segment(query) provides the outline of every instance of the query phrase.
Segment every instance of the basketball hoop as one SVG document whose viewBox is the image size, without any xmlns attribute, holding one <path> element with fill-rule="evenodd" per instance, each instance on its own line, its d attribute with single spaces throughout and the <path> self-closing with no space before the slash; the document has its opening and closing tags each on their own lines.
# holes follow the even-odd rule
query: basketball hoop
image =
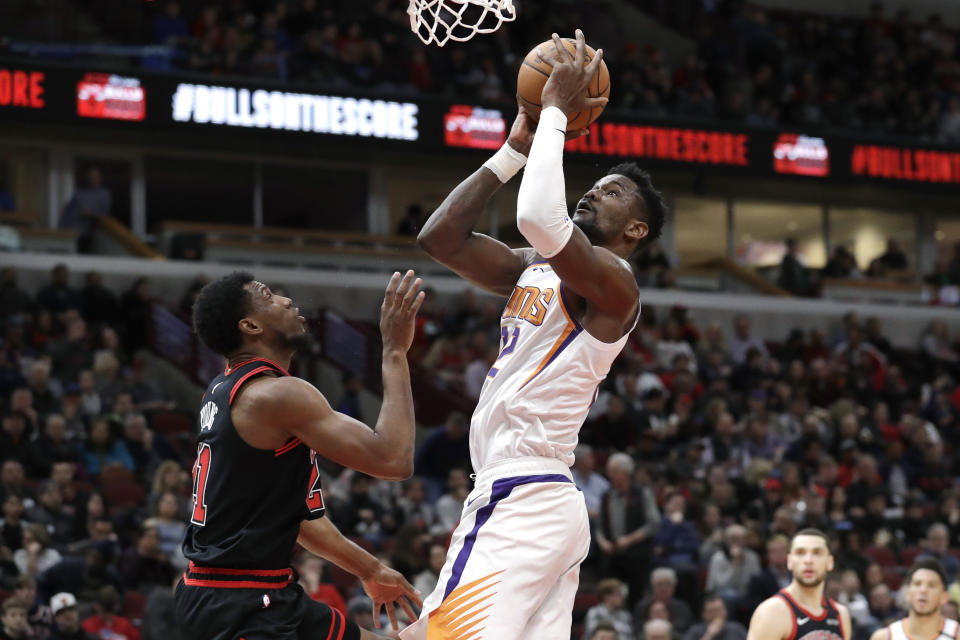
<svg viewBox="0 0 960 640">
<path fill-rule="evenodd" d="M 513 5 L 513 0 L 410 0 L 407 12 L 410 17 L 412 31 L 426 44 L 434 42 L 441 47 L 451 40 L 463 42 L 468 40 L 478 33 L 491 33 L 497 30 L 503 22 L 513 21 L 516 17 L 516 11 Z"/>
</svg>

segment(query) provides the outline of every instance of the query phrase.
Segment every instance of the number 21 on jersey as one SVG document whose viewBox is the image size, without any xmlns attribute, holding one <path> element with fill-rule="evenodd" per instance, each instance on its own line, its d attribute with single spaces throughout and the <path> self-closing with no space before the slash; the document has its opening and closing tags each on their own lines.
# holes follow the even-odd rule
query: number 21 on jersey
<svg viewBox="0 0 960 640">
<path fill-rule="evenodd" d="M 193 509 L 190 523 L 200 526 L 205 526 L 208 508 L 206 490 L 210 475 L 213 458 L 212 448 L 209 443 L 201 442 L 198 447 L 197 457 L 193 469 Z M 318 455 L 311 449 L 310 454 L 311 471 L 307 488 L 306 505 L 310 513 L 319 513 L 324 511 L 325 507 L 322 492 Z"/>
</svg>

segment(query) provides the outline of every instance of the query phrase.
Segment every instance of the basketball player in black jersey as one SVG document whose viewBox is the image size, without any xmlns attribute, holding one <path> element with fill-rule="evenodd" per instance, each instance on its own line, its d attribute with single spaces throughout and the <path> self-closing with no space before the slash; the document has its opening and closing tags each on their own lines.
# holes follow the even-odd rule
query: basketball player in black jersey
<svg viewBox="0 0 960 640">
<path fill-rule="evenodd" d="M 759 605 L 751 618 L 747 640 L 849 640 L 852 636 L 852 623 L 848 608 L 824 597 L 824 583 L 828 572 L 833 569 L 834 560 L 829 548 L 829 540 L 824 533 L 816 529 L 808 528 L 797 532 L 791 542 L 787 562 L 793 577 L 791 584 Z"/>
<path fill-rule="evenodd" d="M 409 600 L 421 607 L 421 600 L 410 583 L 343 536 L 324 515 L 317 455 L 370 475 L 391 480 L 406 479 L 413 472 L 414 412 L 406 353 L 412 343 L 415 317 L 425 294 L 419 292 L 420 282 L 411 271 L 391 277 L 381 309 L 380 325 L 383 341 L 383 403 L 375 430 L 334 410 L 314 386 L 287 373 L 293 353 L 310 342 L 303 320 L 289 298 L 274 293 L 247 273 L 232 273 L 204 287 L 194 307 L 194 327 L 207 346 L 228 358 L 225 371 L 211 382 L 202 400 L 198 423 L 198 455 L 194 466 L 193 511 L 182 548 L 191 565 L 176 589 L 176 615 L 185 640 L 365 640 L 377 637 L 346 620 L 341 613 L 313 600 L 293 580 L 289 559 L 296 543 L 356 575 L 373 601 L 376 626 L 384 605 L 396 630 L 395 603 L 415 619 Z"/>
<path fill-rule="evenodd" d="M 949 598 L 946 573 L 941 563 L 936 558 L 928 557 L 917 560 L 910 568 L 905 576 L 906 596 L 909 612 L 906 617 L 874 632 L 870 640 L 955 640 L 960 634 L 960 625 L 957 621 L 944 617 L 940 611 Z"/>
</svg>

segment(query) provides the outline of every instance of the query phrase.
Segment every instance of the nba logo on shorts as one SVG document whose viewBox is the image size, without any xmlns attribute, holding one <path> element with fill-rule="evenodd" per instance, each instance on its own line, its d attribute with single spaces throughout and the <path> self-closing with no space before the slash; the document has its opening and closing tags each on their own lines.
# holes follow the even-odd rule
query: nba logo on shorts
<svg viewBox="0 0 960 640">
<path fill-rule="evenodd" d="M 271 602 L 270 598 L 268 594 L 263 594 L 262 599 L 263 604 L 263 608 L 267 608 L 270 606 Z"/>
</svg>

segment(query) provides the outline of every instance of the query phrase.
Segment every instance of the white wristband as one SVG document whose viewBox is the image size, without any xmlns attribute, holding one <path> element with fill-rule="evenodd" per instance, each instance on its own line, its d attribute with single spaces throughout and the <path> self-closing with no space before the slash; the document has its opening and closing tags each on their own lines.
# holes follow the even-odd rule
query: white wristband
<svg viewBox="0 0 960 640">
<path fill-rule="evenodd" d="M 518 151 L 512 148 L 509 143 L 505 143 L 493 156 L 486 161 L 483 165 L 495 174 L 501 183 L 506 183 L 527 163 L 527 157 Z"/>
</svg>

